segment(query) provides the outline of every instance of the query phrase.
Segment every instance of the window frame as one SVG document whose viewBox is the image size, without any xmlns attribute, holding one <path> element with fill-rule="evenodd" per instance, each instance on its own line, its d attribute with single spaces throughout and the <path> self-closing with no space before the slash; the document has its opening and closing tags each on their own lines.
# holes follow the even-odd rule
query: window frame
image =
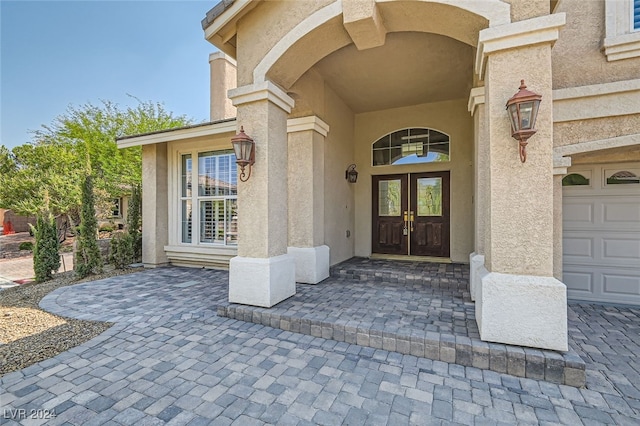
<svg viewBox="0 0 640 426">
<path fill-rule="evenodd" d="M 387 133 L 379 137 L 370 144 L 370 164 L 371 168 L 386 167 L 411 166 L 429 164 L 450 164 L 452 161 L 451 136 L 449 134 L 434 128 L 422 126 L 411 126 L 397 129 Z M 375 164 L 375 152 L 384 150 L 379 148 L 378 149 L 374 148 L 376 143 L 387 137 L 403 131 L 408 131 L 410 137 L 411 135 L 412 131 L 421 131 L 436 132 L 447 137 L 447 142 L 437 142 L 432 144 L 430 141 L 431 137 L 429 132 L 428 141 L 427 145 L 448 144 L 448 159 L 445 161 L 437 161 L 411 162 L 395 164 L 394 163 L 382 164 Z M 389 146 L 389 152 L 394 147 Z M 406 143 L 411 144 L 411 141 Z M 402 149 L 401 146 L 397 148 Z"/>
<path fill-rule="evenodd" d="M 221 157 L 234 156 L 233 150 L 225 147 L 215 148 L 205 147 L 190 149 L 179 149 L 176 156 L 177 170 L 174 174 L 177 178 L 177 193 L 172 195 L 177 204 L 173 222 L 176 227 L 175 243 L 180 246 L 193 247 L 197 246 L 204 247 L 220 247 L 237 248 L 237 232 L 235 242 L 229 244 L 227 236 L 231 224 L 227 222 L 227 211 L 229 200 L 235 200 L 237 210 L 237 193 L 233 195 L 200 195 L 200 156 L 204 153 L 214 153 L 213 157 Z M 203 241 L 201 233 L 201 202 L 222 200 L 224 208 L 224 235 L 222 241 Z M 182 206 L 184 201 L 191 201 L 191 241 L 183 241 L 183 210 Z M 183 158 L 190 155 L 191 161 L 191 195 L 183 195 L 183 188 L 182 183 L 184 163 Z M 234 170 L 237 184 L 237 172 L 236 163 L 232 159 L 229 163 Z"/>
<path fill-rule="evenodd" d="M 634 23 L 635 11 L 636 10 L 634 0 L 605 0 L 605 26 L 604 53 L 608 62 L 619 60 L 640 57 L 640 27 L 636 28 Z"/>
<path fill-rule="evenodd" d="M 112 199 L 112 206 L 111 213 L 112 213 L 111 217 L 114 218 L 121 218 L 123 217 L 122 206 L 122 197 L 117 197 Z M 115 208 L 112 208 L 117 205 L 117 208 L 118 214 L 114 214 L 116 210 Z"/>
</svg>

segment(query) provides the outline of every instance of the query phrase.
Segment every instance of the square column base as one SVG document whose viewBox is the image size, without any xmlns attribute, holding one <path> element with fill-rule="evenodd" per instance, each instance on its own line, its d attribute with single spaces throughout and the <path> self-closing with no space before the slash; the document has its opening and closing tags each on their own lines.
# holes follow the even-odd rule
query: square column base
<svg viewBox="0 0 640 426">
<path fill-rule="evenodd" d="M 485 260 L 485 256 L 474 252 L 470 254 L 470 296 L 473 301 L 477 300 L 476 293 L 480 285 L 480 275 L 481 271 L 484 267 Z"/>
<path fill-rule="evenodd" d="M 555 278 L 547 277 L 490 273 L 482 267 L 480 286 L 476 291 L 476 316 L 482 340 L 514 345 L 563 351 L 568 351 L 568 335 L 566 286 Z"/>
<path fill-rule="evenodd" d="M 269 258 L 263 258 L 233 257 L 230 261 L 229 286 L 229 302 L 269 308 L 296 294 L 295 269 L 295 262 L 292 256 L 286 254 Z"/>
<path fill-rule="evenodd" d="M 316 284 L 329 277 L 330 255 L 330 248 L 325 245 L 309 248 L 289 247 L 287 251 L 295 260 L 295 278 L 296 282 L 310 284 Z"/>
</svg>

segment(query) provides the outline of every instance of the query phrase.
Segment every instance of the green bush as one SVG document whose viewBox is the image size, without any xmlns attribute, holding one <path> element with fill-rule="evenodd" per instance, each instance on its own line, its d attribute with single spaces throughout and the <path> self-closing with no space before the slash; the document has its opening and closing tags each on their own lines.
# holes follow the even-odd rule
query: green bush
<svg viewBox="0 0 640 426">
<path fill-rule="evenodd" d="M 134 262 L 134 256 L 133 239 L 131 235 L 127 233 L 118 233 L 112 237 L 110 245 L 110 252 L 111 250 L 110 259 L 111 263 L 118 269 L 124 269 L 129 265 Z"/>
<path fill-rule="evenodd" d="M 28 241 L 26 241 L 19 244 L 19 250 L 25 250 L 32 251 L 34 246 L 32 242 Z"/>
<path fill-rule="evenodd" d="M 57 229 L 55 220 L 51 214 L 46 217 L 39 215 L 37 218 L 35 227 L 31 227 L 34 233 L 35 239 L 35 243 L 33 251 L 33 262 L 36 282 L 42 282 L 52 278 L 52 274 L 58 270 L 60 266 L 59 243 L 57 235 Z"/>
<path fill-rule="evenodd" d="M 134 260 L 137 261 L 141 260 L 142 256 L 142 245 L 141 220 L 142 200 L 141 187 L 138 185 L 133 188 L 127 214 L 127 231 L 132 238 L 132 243 Z"/>
<path fill-rule="evenodd" d="M 78 238 L 77 253 L 74 268 L 78 276 L 82 278 L 92 274 L 98 274 L 102 272 L 103 268 L 103 262 L 97 241 L 97 229 L 98 227 L 95 208 L 92 179 L 90 175 L 87 175 L 82 186 L 82 206 L 80 232 Z"/>
<path fill-rule="evenodd" d="M 112 232 L 115 230 L 115 226 L 109 225 L 104 225 L 99 228 L 99 231 L 104 232 Z"/>
</svg>

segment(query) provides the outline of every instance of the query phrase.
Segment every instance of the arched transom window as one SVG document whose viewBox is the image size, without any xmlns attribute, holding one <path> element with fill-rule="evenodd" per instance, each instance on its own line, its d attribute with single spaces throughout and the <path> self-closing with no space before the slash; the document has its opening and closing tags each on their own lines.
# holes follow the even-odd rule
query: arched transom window
<svg viewBox="0 0 640 426">
<path fill-rule="evenodd" d="M 424 128 L 410 128 L 399 130 L 386 135 L 375 142 L 372 147 L 372 156 L 373 166 L 409 164 L 449 161 L 450 147 L 449 136 L 441 132 L 435 130 Z"/>
</svg>

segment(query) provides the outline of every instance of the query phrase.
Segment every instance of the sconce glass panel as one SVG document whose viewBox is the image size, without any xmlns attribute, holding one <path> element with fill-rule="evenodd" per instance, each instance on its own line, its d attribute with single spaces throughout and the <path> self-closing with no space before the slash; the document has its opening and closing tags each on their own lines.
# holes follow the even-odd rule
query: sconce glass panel
<svg viewBox="0 0 640 426">
<path fill-rule="evenodd" d="M 522 121 L 521 120 L 522 126 L 521 130 L 527 130 L 531 128 L 533 108 L 533 102 L 527 102 L 520 105 L 520 110 Z"/>
<path fill-rule="evenodd" d="M 390 133 L 377 140 L 372 146 L 372 166 L 394 165 L 413 164 L 450 161 L 450 143 L 449 136 L 441 132 L 426 128 L 407 128 Z"/>
</svg>

